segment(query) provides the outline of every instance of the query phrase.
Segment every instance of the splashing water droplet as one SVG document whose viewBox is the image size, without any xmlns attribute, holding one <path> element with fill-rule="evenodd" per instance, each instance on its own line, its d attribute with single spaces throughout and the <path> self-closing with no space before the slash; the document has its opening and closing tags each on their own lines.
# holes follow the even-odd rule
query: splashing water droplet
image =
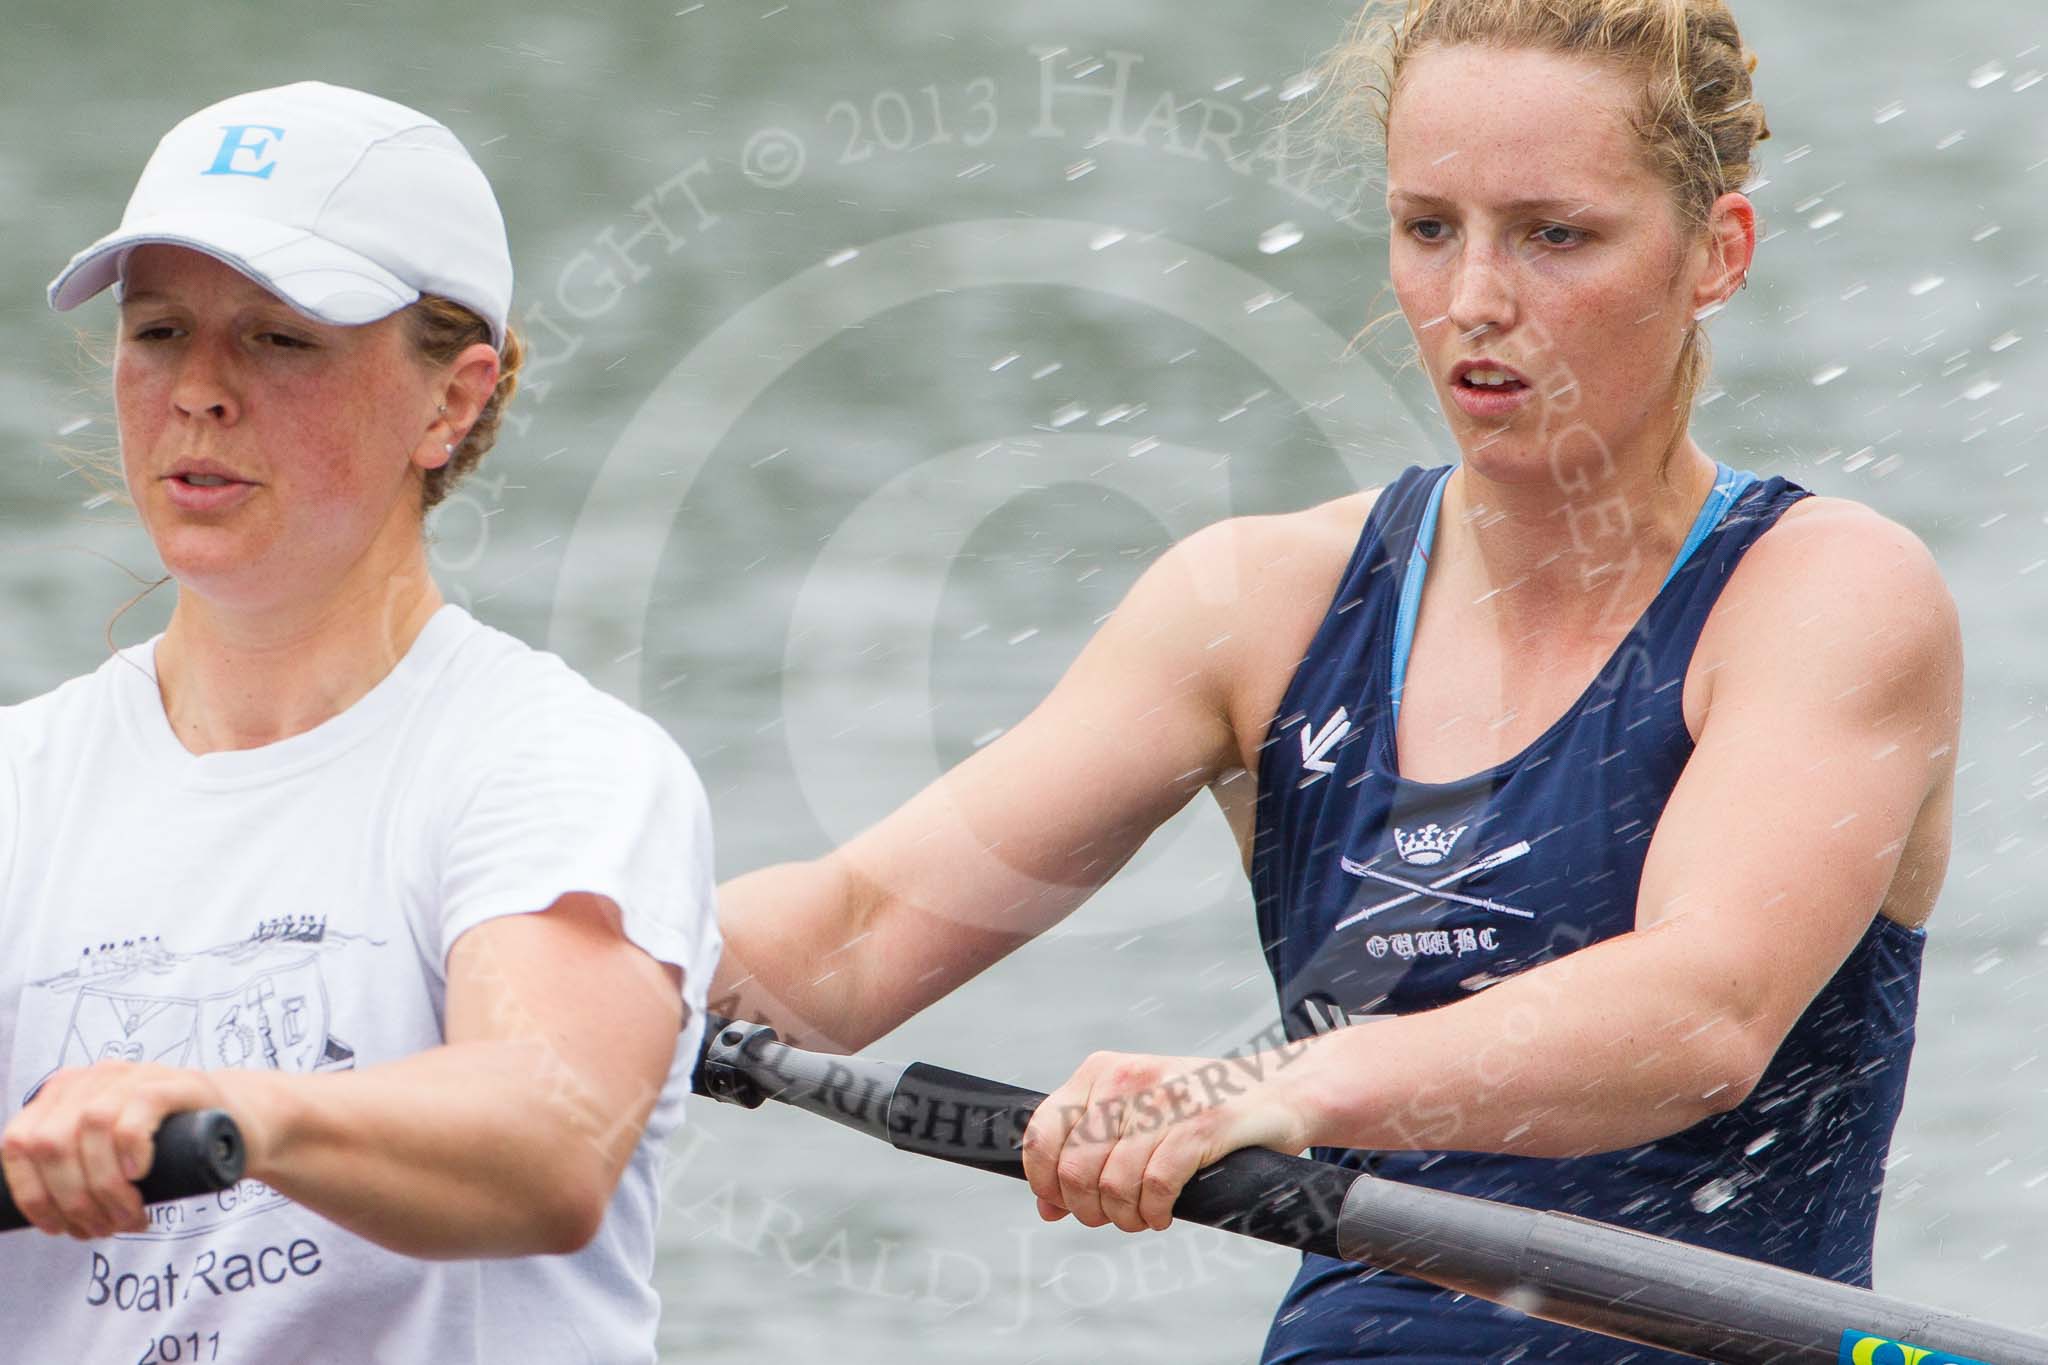
<svg viewBox="0 0 2048 1365">
<path fill-rule="evenodd" d="M 1127 233 L 1119 228 L 1110 228 L 1098 234 L 1091 239 L 1089 245 L 1091 250 L 1099 252 L 1126 239 Z"/>
<path fill-rule="evenodd" d="M 835 268 L 856 258 L 859 254 L 859 249 L 848 247 L 826 258 L 824 263 L 827 268 Z"/>
<path fill-rule="evenodd" d="M 1810 229 L 1821 229 L 1841 221 L 1845 215 L 1843 211 L 1830 209 L 1818 214 L 1809 221 L 1808 225 Z"/>
<path fill-rule="evenodd" d="M 1848 371 L 1846 366 L 1832 365 L 1817 372 L 1813 377 L 1811 382 L 1816 387 L 1824 386 L 1845 375 Z"/>
<path fill-rule="evenodd" d="M 1736 1195 L 1737 1189 L 1733 1182 L 1725 1178 L 1718 1178 L 1707 1182 L 1694 1192 L 1691 1201 L 1695 1209 L 1702 1213 L 1711 1213 L 1728 1204 Z"/>
<path fill-rule="evenodd" d="M 1282 88 L 1277 95 L 1281 102 L 1291 102 L 1314 92 L 1318 88 L 1319 81 L 1313 74 L 1303 74 Z"/>
<path fill-rule="evenodd" d="M 1971 89 L 1982 89 L 2004 78 L 2007 73 L 2006 69 L 1999 61 L 1991 61 L 1977 68 L 1970 73 L 1968 83 Z"/>
<path fill-rule="evenodd" d="M 1263 254 L 1272 255 L 1284 251 L 1302 241 L 1305 236 L 1304 231 L 1292 221 L 1283 221 L 1264 230 L 1258 240 L 1258 249 Z"/>
<path fill-rule="evenodd" d="M 1942 287 L 1946 282 L 1945 276 L 1932 275 L 1923 278 L 1910 285 L 1908 291 L 1912 297 L 1921 297 Z"/>
<path fill-rule="evenodd" d="M 1878 110 L 1874 116 L 1873 122 L 1880 125 L 1887 123 L 1896 119 L 1906 112 L 1906 106 L 1901 102 L 1896 101 Z"/>
</svg>

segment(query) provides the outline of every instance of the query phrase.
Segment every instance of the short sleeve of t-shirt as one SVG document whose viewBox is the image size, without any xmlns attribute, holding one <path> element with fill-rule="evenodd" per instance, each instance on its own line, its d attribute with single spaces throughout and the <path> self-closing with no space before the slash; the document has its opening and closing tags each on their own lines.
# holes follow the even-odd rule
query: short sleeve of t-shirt
<svg viewBox="0 0 2048 1365">
<path fill-rule="evenodd" d="M 576 679 L 546 689 L 536 703 L 490 728 L 474 755 L 474 785 L 446 833 L 440 855 L 438 950 L 441 963 L 462 933 L 494 917 L 545 910 L 564 894 L 581 891 L 607 897 L 619 907 L 626 936 L 656 959 L 684 968 L 686 1001 L 700 1013 L 717 954 L 711 824 L 706 794 L 691 764 L 672 738 L 652 721 Z"/>
<path fill-rule="evenodd" d="M 0 897 L 4 897 L 16 861 L 20 822 L 19 815 L 19 779 L 6 730 L 7 720 L 4 708 L 0 708 Z"/>
</svg>

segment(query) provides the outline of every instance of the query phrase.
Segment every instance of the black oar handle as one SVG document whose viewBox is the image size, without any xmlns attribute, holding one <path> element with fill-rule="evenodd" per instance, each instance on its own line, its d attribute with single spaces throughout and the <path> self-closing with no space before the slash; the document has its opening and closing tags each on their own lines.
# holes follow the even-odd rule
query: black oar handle
<svg viewBox="0 0 2048 1365">
<path fill-rule="evenodd" d="M 1338 1256 L 1337 1227 L 1346 1195 L 1358 1172 L 1261 1148 L 1246 1148 L 1230 1154 L 1199 1171 L 1182 1190 L 1172 1210 L 1176 1218 L 1331 1257 Z M 896 1148 L 1023 1179 L 1022 1136 L 1045 1094 L 917 1062 L 906 1067 L 888 1106 L 888 1138 Z M 1166 1110 L 1140 1110 L 1123 1122 L 1171 1122 Z M 1079 1124 L 1111 1121 L 1104 1112 L 1077 1116 Z"/>
<path fill-rule="evenodd" d="M 884 1139 L 897 1149 L 1023 1179 L 1021 1141 L 1032 1116 L 1047 1097 L 1042 1093 L 921 1063 L 904 1065 L 810 1053 L 782 1046 L 771 1027 L 726 1018 L 710 1013 L 694 1082 L 696 1093 L 751 1109 L 771 1097 Z M 1180 1219 L 1327 1256 L 1337 1257 L 1339 1212 L 1358 1172 L 1255 1147 L 1234 1152 L 1198 1172 L 1179 1195 L 1172 1213 Z M 1156 1110 L 1160 1123 L 1171 1116 Z"/>
<path fill-rule="evenodd" d="M 159 1126 L 154 1141 L 154 1157 L 149 1173 L 137 1186 L 146 1205 L 228 1189 L 243 1177 L 246 1156 L 240 1131 L 232 1117 L 220 1109 L 173 1113 Z M 22 1229 L 28 1226 L 0 1175 L 0 1232 Z"/>
<path fill-rule="evenodd" d="M 782 1045 L 771 1027 L 730 1019 L 710 1013 L 694 1082 L 696 1093 L 751 1109 L 771 1097 L 884 1139 L 897 1149 L 1022 1179 L 1021 1141 L 1032 1116 L 1047 1097 L 1042 1093 L 922 1063 L 904 1065 L 810 1053 Z M 1174 1203 L 1176 1218 L 1331 1257 L 1338 1256 L 1338 1225 L 1346 1194 L 1360 1172 L 1257 1148 L 1237 1150 L 1195 1174 Z M 1171 1121 L 1166 1109 L 1140 1110 L 1135 1117 Z"/>
</svg>

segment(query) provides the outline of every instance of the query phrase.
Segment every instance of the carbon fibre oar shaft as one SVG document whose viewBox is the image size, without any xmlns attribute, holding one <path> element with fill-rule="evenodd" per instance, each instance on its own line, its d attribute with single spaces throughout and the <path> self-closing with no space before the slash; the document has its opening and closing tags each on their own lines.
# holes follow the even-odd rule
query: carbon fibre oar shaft
<svg viewBox="0 0 2048 1365">
<path fill-rule="evenodd" d="M 2048 1339 L 1820 1278 L 1584 1219 L 1417 1187 L 1261 1148 L 1233 1153 L 1195 1175 L 1175 1204 L 1175 1217 L 1299 1249 L 1409 1275 L 1557 1323 L 1730 1365 L 2048 1365 Z M 811 1053 L 782 1044 L 768 1027 L 712 1017 L 699 1070 L 699 1089 L 715 1098 L 751 1108 L 773 1098 L 882 1139 L 903 1150 L 1021 1178 L 1020 1139 L 1043 1094 L 935 1067 Z"/>
</svg>

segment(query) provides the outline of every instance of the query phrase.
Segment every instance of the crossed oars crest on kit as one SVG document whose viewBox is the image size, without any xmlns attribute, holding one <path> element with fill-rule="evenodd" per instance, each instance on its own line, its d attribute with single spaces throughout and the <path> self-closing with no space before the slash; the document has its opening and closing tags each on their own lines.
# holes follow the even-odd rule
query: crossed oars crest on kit
<svg viewBox="0 0 2048 1365">
<path fill-rule="evenodd" d="M 1525 919 L 1535 919 L 1535 913 L 1487 898 L 1465 895 L 1448 889 L 1461 881 L 1519 859 L 1531 851 L 1529 841 L 1521 840 L 1427 882 L 1418 882 L 1342 856 L 1339 865 L 1347 874 L 1399 889 L 1400 894 L 1356 910 L 1338 922 L 1333 929 L 1339 930 L 1425 897 Z M 1405 863 L 1427 867 L 1442 862 L 1467 827 L 1462 825 L 1447 831 L 1432 823 L 1411 833 L 1395 828 L 1396 846 Z"/>
</svg>

